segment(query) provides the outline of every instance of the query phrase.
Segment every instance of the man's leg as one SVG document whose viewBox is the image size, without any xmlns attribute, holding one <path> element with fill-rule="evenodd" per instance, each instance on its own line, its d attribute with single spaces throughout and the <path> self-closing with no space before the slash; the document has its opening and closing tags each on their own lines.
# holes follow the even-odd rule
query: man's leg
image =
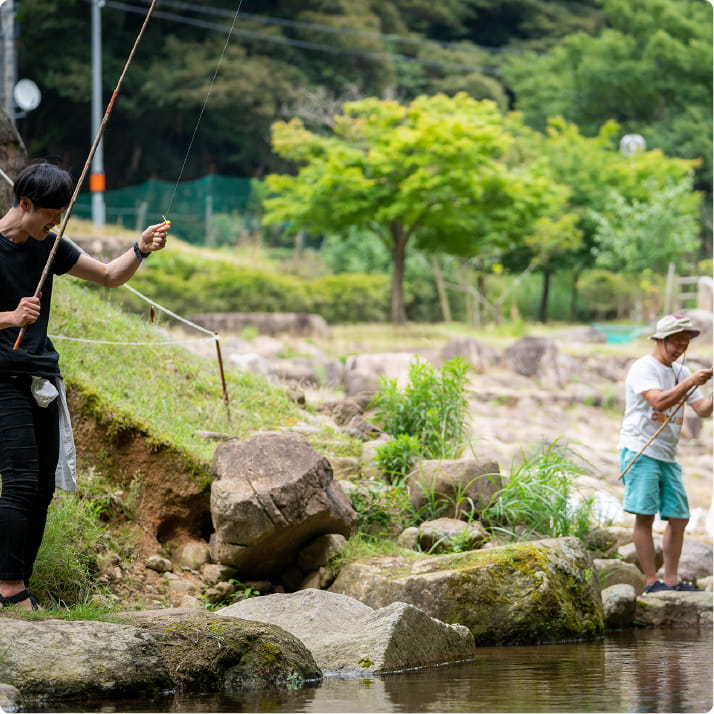
<svg viewBox="0 0 714 714">
<path fill-rule="evenodd" d="M 658 580 L 655 562 L 655 551 L 652 533 L 652 528 L 654 520 L 654 515 L 639 514 L 635 514 L 635 522 L 633 532 L 633 541 L 639 564 L 639 566 L 646 578 L 646 586 L 652 585 Z"/>
<path fill-rule="evenodd" d="M 679 583 L 678 567 L 683 545 L 685 528 L 689 521 L 689 518 L 669 518 L 663 537 L 662 543 L 664 564 L 664 582 L 668 585 L 673 586 Z"/>
</svg>

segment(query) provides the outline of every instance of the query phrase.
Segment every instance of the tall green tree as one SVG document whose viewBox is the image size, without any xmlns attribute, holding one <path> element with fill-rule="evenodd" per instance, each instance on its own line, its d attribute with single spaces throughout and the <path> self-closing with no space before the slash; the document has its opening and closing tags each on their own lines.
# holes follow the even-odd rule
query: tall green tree
<svg viewBox="0 0 714 714">
<path fill-rule="evenodd" d="M 671 262 L 676 269 L 688 271 L 697 248 L 698 212 L 700 195 L 692 191 L 692 177 L 686 177 L 679 182 L 653 189 L 646 200 L 629 200 L 615 191 L 609 193 L 608 213 L 592 212 L 597 225 L 594 252 L 597 265 L 617 272 L 634 273 L 650 270 L 660 274 L 666 273 Z"/>
<path fill-rule="evenodd" d="M 536 268 L 544 273 L 544 289 L 547 289 L 547 273 L 568 268 L 572 271 L 574 283 L 571 310 L 574 318 L 577 305 L 576 282 L 584 270 L 593 268 L 603 221 L 617 223 L 621 205 L 645 207 L 652 203 L 653 197 L 669 190 L 674 185 L 681 187 L 683 199 L 671 212 L 691 217 L 701 199 L 691 189 L 691 179 L 698 161 L 665 156 L 662 151 L 654 149 L 624 157 L 619 150 L 619 141 L 622 131 L 616 122 L 610 121 L 601 126 L 596 136 L 584 136 L 576 125 L 561 118 L 549 120 L 545 133 L 535 131 L 518 122 L 511 124 L 511 130 L 519 137 L 516 146 L 526 159 L 543 162 L 554 182 L 570 188 L 565 212 L 578 217 L 574 227 L 582 239 L 574 242 L 564 241 L 548 252 L 548 259 Z M 503 262 L 519 269 L 537 254 L 537 238 L 532 236 L 528 248 Z"/>
<path fill-rule="evenodd" d="M 410 245 L 457 255 L 473 255 L 485 246 L 508 246 L 522 241 L 540 216 L 557 214 L 567 198 L 567 190 L 550 180 L 545 166 L 514 161 L 513 139 L 497 106 L 492 101 L 477 101 L 462 93 L 452 98 L 443 95 L 417 98 L 408 105 L 371 99 L 345 104 L 343 114 L 336 118 L 332 133 L 327 136 L 308 132 L 299 120 L 276 123 L 273 128 L 273 150 L 298 166 L 296 175 L 272 174 L 265 179 L 272 196 L 264 202 L 266 224 L 289 224 L 292 231 L 307 230 L 314 234 L 343 232 L 352 227 L 371 230 L 383 241 L 393 259 L 391 318 L 396 324 L 405 320 L 403 285 L 406 252 Z"/>
<path fill-rule="evenodd" d="M 702 162 L 697 174 L 698 188 L 710 191 L 712 182 L 712 5 L 701 0 L 601 0 L 608 26 L 596 35 L 579 32 L 568 37 L 544 54 L 513 58 L 503 70 L 515 94 L 517 108 L 523 111 L 529 124 L 543 131 L 551 117 L 561 116 L 577 125 L 585 136 L 595 136 L 607 120 L 616 120 L 624 133 L 635 133 L 644 136 L 649 148 L 660 148 L 666 155 L 697 159 Z"/>
</svg>

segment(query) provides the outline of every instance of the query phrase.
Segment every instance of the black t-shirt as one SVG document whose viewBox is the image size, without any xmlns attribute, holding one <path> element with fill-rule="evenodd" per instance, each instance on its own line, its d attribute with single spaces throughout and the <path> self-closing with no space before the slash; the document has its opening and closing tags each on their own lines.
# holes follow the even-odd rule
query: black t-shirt
<svg viewBox="0 0 714 714">
<path fill-rule="evenodd" d="M 60 375 L 59 356 L 47 335 L 54 275 L 64 274 L 73 268 L 80 255 L 80 251 L 63 237 L 60 241 L 49 272 L 41 289 L 41 312 L 37 321 L 28 326 L 18 350 L 12 349 L 21 328 L 13 327 L 0 330 L 0 375 L 35 375 L 48 378 Z M 31 237 L 24 243 L 14 243 L 0 233 L 0 312 L 14 311 L 21 298 L 33 296 L 45 265 L 55 243 L 56 234 L 50 232 L 45 240 L 39 241 Z"/>
</svg>

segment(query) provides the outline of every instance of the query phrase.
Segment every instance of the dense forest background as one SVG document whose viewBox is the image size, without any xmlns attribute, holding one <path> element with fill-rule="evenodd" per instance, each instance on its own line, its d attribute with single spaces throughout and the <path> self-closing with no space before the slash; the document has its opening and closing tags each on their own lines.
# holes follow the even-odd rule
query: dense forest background
<svg viewBox="0 0 714 714">
<path fill-rule="evenodd" d="M 185 180 L 214 173 L 255 177 L 286 168 L 271 150 L 270 127 L 275 120 L 299 116 L 313 131 L 328 125 L 344 100 L 373 96 L 408 101 L 421 94 L 466 92 L 477 99 L 492 98 L 503 110 L 520 109 L 533 127 L 541 130 L 549 116 L 561 115 L 592 136 L 607 119 L 616 119 L 624 132 L 644 135 L 650 148 L 661 148 L 667 155 L 702 159 L 695 188 L 711 192 L 712 116 L 711 5 L 704 0 L 344 0 L 242 0 L 213 0 L 209 2 L 160 0 L 128 74 L 105 136 L 104 152 L 108 189 L 139 183 L 149 178 L 177 179 L 204 103 L 209 97 L 182 176 Z M 91 0 L 17 0 L 18 76 L 33 79 L 43 91 L 42 104 L 17 122 L 30 155 L 57 158 L 78 174 L 91 143 L 90 114 Z M 102 10 L 104 95 L 108 99 L 149 6 L 149 0 L 106 1 Z M 221 65 L 210 93 L 209 89 L 222 54 Z"/>
</svg>

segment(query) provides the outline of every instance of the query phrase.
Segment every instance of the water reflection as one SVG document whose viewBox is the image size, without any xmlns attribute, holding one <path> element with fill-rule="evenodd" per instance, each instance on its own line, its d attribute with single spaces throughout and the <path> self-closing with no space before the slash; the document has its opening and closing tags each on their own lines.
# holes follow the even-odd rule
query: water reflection
<svg viewBox="0 0 714 714">
<path fill-rule="evenodd" d="M 296 690 L 249 690 L 229 695 L 218 694 L 168 696 L 151 700 L 124 700 L 110 704 L 85 702 L 47 706 L 26 711 L 47 712 L 474 712 L 709 712 L 712 708 L 712 630 L 681 629 L 629 631 L 611 634 L 601 642 L 560 645 L 480 648 L 474 661 L 374 678 L 326 678 L 320 685 Z"/>
</svg>

